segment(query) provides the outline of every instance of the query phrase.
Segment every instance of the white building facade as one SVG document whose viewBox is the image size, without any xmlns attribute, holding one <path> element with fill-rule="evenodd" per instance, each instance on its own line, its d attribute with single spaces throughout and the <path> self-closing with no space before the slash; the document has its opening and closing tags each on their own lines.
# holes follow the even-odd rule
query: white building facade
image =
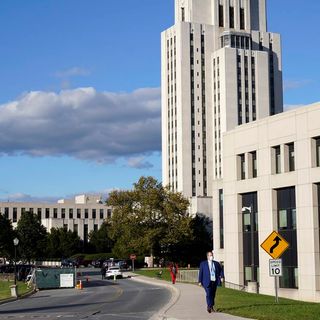
<svg viewBox="0 0 320 320">
<path fill-rule="evenodd" d="M 30 212 L 37 215 L 43 226 L 45 226 L 50 233 L 51 228 L 59 228 L 63 227 L 69 230 L 77 232 L 80 238 L 86 242 L 88 241 L 88 236 L 91 231 L 98 230 L 104 221 L 111 218 L 112 214 L 112 208 L 105 205 L 100 196 L 84 195 L 79 195 L 73 200 L 67 200 L 63 199 L 54 204 L 50 203 L 36 203 L 32 202 L 28 203 L 24 202 L 0 202 L 0 213 L 12 221 L 13 226 L 16 227 L 17 224 L 24 212 Z"/>
<path fill-rule="evenodd" d="M 215 258 L 224 264 L 226 280 L 234 284 L 247 286 L 251 283 L 257 283 L 260 293 L 274 294 L 274 279 L 269 276 L 269 255 L 259 246 L 271 232 L 277 230 L 290 244 L 290 248 L 283 255 L 283 275 L 279 282 L 281 296 L 319 302 L 320 296 L 320 238 L 319 233 L 320 213 L 320 103 L 283 113 L 281 42 L 280 35 L 266 31 L 266 0 L 175 0 L 175 25 L 162 33 L 162 149 L 163 183 L 180 192 L 190 199 L 192 213 L 203 213 L 213 218 Z"/>
<path fill-rule="evenodd" d="M 215 223 L 214 234 L 215 252 L 216 258 L 224 262 L 227 281 L 247 286 L 248 281 L 258 281 L 260 293 L 274 295 L 274 279 L 269 276 L 269 255 L 259 246 L 273 230 L 278 231 L 289 243 L 291 247 L 282 255 L 283 273 L 279 283 L 281 296 L 302 300 L 320 302 L 320 201 L 320 103 L 318 103 L 241 126 L 224 134 L 224 150 L 223 159 L 225 167 L 221 192 L 223 192 L 223 217 L 218 211 L 214 211 L 213 221 L 218 222 L 223 219 L 223 229 L 219 228 L 219 223 Z M 224 242 L 219 242 L 222 237 Z"/>
</svg>

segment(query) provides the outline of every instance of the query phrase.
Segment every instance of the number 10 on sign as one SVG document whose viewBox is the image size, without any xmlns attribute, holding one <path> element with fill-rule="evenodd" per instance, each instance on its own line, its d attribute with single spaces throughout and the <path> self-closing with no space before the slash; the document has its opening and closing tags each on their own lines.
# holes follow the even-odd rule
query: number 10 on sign
<svg viewBox="0 0 320 320">
<path fill-rule="evenodd" d="M 269 272 L 271 277 L 278 277 L 282 276 L 282 260 L 280 259 L 270 259 L 269 262 Z"/>
</svg>

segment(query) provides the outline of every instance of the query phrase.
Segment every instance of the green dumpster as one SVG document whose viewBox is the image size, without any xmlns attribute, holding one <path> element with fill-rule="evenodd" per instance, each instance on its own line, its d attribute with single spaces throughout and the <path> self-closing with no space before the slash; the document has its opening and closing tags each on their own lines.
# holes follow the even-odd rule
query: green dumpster
<svg viewBox="0 0 320 320">
<path fill-rule="evenodd" d="M 36 287 L 39 289 L 46 289 L 69 288 L 74 288 L 75 286 L 76 271 L 72 268 L 65 268 L 61 269 L 55 268 L 38 268 L 35 272 L 35 277 Z"/>
</svg>

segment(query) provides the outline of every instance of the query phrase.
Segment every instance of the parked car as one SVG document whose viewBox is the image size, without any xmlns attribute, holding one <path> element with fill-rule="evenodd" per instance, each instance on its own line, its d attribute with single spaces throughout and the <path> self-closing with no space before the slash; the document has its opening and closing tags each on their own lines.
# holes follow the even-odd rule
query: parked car
<svg viewBox="0 0 320 320">
<path fill-rule="evenodd" d="M 115 276 L 116 278 L 117 279 L 121 279 L 123 278 L 123 274 L 121 270 L 120 271 L 120 267 L 116 266 L 112 266 L 114 267 L 110 267 L 106 272 L 106 279 L 114 279 Z"/>
<path fill-rule="evenodd" d="M 78 262 L 72 259 L 63 259 L 61 262 L 61 267 L 77 267 L 80 265 L 77 263 Z"/>
<path fill-rule="evenodd" d="M 101 268 L 103 264 L 104 260 L 105 259 L 99 259 L 97 260 L 93 260 L 91 263 L 91 265 L 95 268 Z"/>
</svg>

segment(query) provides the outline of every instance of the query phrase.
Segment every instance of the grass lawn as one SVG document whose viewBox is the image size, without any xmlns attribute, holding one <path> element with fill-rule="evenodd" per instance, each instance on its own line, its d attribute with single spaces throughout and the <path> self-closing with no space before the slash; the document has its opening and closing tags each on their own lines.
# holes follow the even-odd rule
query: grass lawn
<svg viewBox="0 0 320 320">
<path fill-rule="evenodd" d="M 0 281 L 0 301 L 11 297 L 10 286 L 13 285 L 13 282 L 4 281 Z M 20 295 L 28 292 L 32 290 L 30 289 L 28 289 L 26 284 L 22 282 L 19 282 L 17 283 L 18 287 L 18 294 Z"/>
<path fill-rule="evenodd" d="M 302 302 L 286 299 L 279 298 L 279 304 L 275 304 L 275 298 L 271 296 L 259 295 L 223 288 L 218 288 L 216 300 L 216 306 L 219 312 L 240 316 L 253 319 L 264 320 L 294 320 L 298 319 L 305 320 L 320 320 L 320 304 Z M 157 274 L 161 269 L 156 270 L 141 270 L 135 272 L 138 274 L 154 278 L 157 278 Z M 171 281 L 169 270 L 163 269 L 162 280 Z"/>
<path fill-rule="evenodd" d="M 171 283 L 171 278 L 170 274 L 169 269 L 163 268 L 161 269 L 156 269 L 148 270 L 143 269 L 135 271 L 135 273 L 140 275 L 148 277 L 161 279 L 166 281 L 170 281 Z M 162 274 L 160 278 L 158 275 L 158 274 L 160 270 L 162 270 Z"/>
</svg>

